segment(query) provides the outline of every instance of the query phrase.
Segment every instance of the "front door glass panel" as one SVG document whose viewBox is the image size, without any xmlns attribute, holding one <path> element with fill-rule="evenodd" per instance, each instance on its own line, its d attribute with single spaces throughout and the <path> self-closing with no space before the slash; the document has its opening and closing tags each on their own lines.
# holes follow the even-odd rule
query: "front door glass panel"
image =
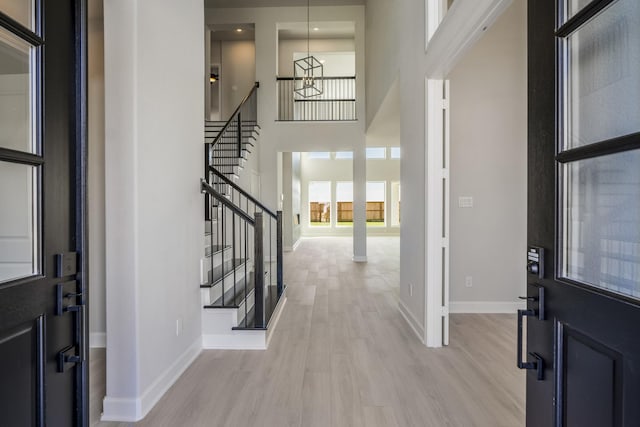
<svg viewBox="0 0 640 427">
<path fill-rule="evenodd" d="M 606 290 L 640 300 L 640 169 L 640 150 L 632 149 L 616 153 L 620 137 L 630 137 L 640 131 L 640 13 L 640 4 L 635 0 L 617 0 L 597 13 L 559 42 L 559 63 L 561 67 L 559 93 L 560 151 L 584 148 L 581 154 L 560 166 L 561 188 L 561 262 L 560 277 Z M 567 0 L 565 12 L 570 18 L 587 3 Z M 615 154 L 588 155 L 589 145 L 597 144 Z"/>
<path fill-rule="evenodd" d="M 35 24 L 34 1 L 32 0 L 0 0 L 0 11 L 30 30 L 34 31 Z"/>
<path fill-rule="evenodd" d="M 640 53 L 640 3 L 636 0 L 617 0 L 570 35 L 564 42 L 565 53 L 564 58 L 566 66 L 564 92 L 564 125 L 565 132 L 563 149 L 574 148 L 638 132 L 640 131 Z M 569 6 L 570 13 L 574 10 Z"/>
<path fill-rule="evenodd" d="M 570 279 L 640 299 L 640 216 L 640 149 L 621 153 L 572 162 L 565 165 L 564 175 L 566 180 L 564 208 L 564 276 Z"/>
<path fill-rule="evenodd" d="M 0 211 L 0 283 L 33 275 L 38 272 L 37 205 L 37 167 L 21 164 L 0 161 L 0 200 L 2 200 L 2 207 Z"/>
<path fill-rule="evenodd" d="M 35 104 L 33 95 L 34 81 L 34 52 L 36 48 L 4 29 L 0 28 L 0 148 L 6 148 L 14 150 L 32 153 L 36 152 L 34 133 L 34 108 Z"/>
</svg>

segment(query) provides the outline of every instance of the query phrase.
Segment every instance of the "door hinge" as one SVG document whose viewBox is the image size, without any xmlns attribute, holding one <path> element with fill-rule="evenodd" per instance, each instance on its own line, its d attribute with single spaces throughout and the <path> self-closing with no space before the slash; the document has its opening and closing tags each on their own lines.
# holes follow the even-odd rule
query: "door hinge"
<svg viewBox="0 0 640 427">
<path fill-rule="evenodd" d="M 441 309 L 441 313 L 442 317 L 445 317 L 449 315 L 449 308 L 445 306 L 442 306 Z"/>
</svg>

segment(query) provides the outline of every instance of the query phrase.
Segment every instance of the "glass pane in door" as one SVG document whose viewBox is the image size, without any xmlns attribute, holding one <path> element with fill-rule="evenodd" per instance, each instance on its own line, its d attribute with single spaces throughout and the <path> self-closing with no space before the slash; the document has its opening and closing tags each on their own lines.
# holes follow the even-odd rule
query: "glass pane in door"
<svg viewBox="0 0 640 427">
<path fill-rule="evenodd" d="M 564 242 L 563 275 L 567 278 L 622 294 L 640 299 L 640 149 L 627 152 L 578 161 L 564 165 Z"/>
<path fill-rule="evenodd" d="M 563 149 L 569 149 L 611 139 L 640 131 L 640 49 L 640 3 L 636 0 L 618 0 L 585 24 L 566 39 L 564 47 L 565 51 L 566 70 L 564 86 L 565 124 L 566 134 Z"/>
<path fill-rule="evenodd" d="M 0 161 L 0 199 L 2 203 L 0 210 L 0 283 L 29 276 L 38 272 L 37 214 L 37 195 L 35 174 L 37 169 L 33 166 Z"/>
<path fill-rule="evenodd" d="M 0 27 L 0 148 L 7 148 L 31 153 L 35 153 L 34 134 L 34 115 L 33 86 L 33 47 Z"/>
<path fill-rule="evenodd" d="M 570 19 L 577 13 L 590 3 L 593 0 L 565 0 L 565 8 L 564 19 L 562 23 L 563 24 Z M 558 0 L 561 1 L 563 0 Z"/>
<path fill-rule="evenodd" d="M 34 4 L 33 0 L 0 0 L 0 11 L 32 31 L 34 30 L 34 12 L 33 14 Z"/>
</svg>

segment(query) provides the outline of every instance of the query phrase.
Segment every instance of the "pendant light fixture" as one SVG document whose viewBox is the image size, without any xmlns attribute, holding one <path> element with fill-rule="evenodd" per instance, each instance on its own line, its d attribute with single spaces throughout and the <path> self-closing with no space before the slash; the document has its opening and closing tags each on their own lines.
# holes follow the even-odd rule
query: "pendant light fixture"
<svg viewBox="0 0 640 427">
<path fill-rule="evenodd" d="M 310 54 L 310 7 L 309 0 L 307 0 L 307 56 L 301 59 L 294 61 L 294 93 L 306 98 L 321 95 L 323 92 L 323 64 Z"/>
</svg>

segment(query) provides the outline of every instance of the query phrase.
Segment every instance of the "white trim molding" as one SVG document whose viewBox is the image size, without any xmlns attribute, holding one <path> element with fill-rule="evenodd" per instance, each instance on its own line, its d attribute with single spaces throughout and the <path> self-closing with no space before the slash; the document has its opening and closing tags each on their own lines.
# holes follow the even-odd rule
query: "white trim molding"
<svg viewBox="0 0 640 427">
<path fill-rule="evenodd" d="M 425 109 L 426 113 L 425 128 L 426 141 L 425 160 L 426 169 L 425 200 L 426 223 L 425 230 L 426 249 L 424 266 L 425 270 L 425 332 L 424 341 L 427 346 L 437 348 L 447 344 L 448 340 L 447 312 L 443 308 L 442 302 L 448 295 L 448 222 L 448 194 L 449 190 L 448 167 L 448 145 L 444 138 L 447 134 L 443 120 L 443 115 L 446 110 L 443 96 L 444 90 L 447 86 L 444 80 L 430 79 L 426 78 L 425 83 Z M 446 159 L 444 166 L 442 158 Z"/>
<path fill-rule="evenodd" d="M 116 398 L 105 396 L 103 403 L 103 413 L 100 421 L 109 421 L 136 422 L 142 420 L 169 389 L 200 354 L 202 350 L 201 340 L 200 336 L 196 341 L 183 352 L 170 367 L 160 374 L 157 378 L 139 397 L 127 398 Z"/>
<path fill-rule="evenodd" d="M 426 50 L 426 74 L 431 78 L 444 78 L 472 45 L 480 38 L 483 33 L 502 13 L 514 0 L 474 0 L 472 1 L 454 1 L 438 25 L 437 29 L 429 39 Z"/>
<path fill-rule="evenodd" d="M 526 309 L 526 302 L 522 301 L 450 301 L 450 313 L 469 313 L 514 314 L 516 313 L 518 309 Z"/>
<path fill-rule="evenodd" d="M 399 312 L 416 335 L 420 342 L 424 344 L 424 329 L 411 313 L 410 311 L 403 302 L 399 300 L 398 303 Z"/>
<path fill-rule="evenodd" d="M 352 258 L 353 262 L 361 263 L 365 263 L 368 262 L 367 256 L 358 256 L 354 255 Z"/>
</svg>

